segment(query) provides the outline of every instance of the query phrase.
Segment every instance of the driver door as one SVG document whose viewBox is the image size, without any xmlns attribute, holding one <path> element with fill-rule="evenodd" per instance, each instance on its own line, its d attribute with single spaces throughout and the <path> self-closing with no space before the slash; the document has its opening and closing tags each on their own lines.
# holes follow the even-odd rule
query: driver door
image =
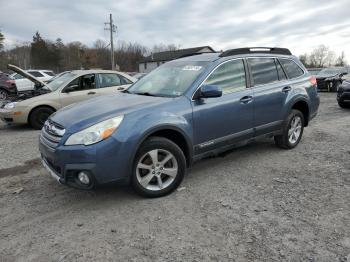
<svg viewBox="0 0 350 262">
<path fill-rule="evenodd" d="M 214 85 L 222 89 L 222 96 L 213 98 L 199 98 L 192 101 L 194 128 L 195 154 L 199 154 L 216 149 L 231 145 L 239 141 L 245 140 L 253 137 L 253 103 L 254 105 L 252 88 L 247 88 L 246 74 L 243 59 L 235 59 L 223 63 L 216 68 L 202 85 Z"/>
<path fill-rule="evenodd" d="M 75 103 L 89 99 L 97 96 L 96 87 L 96 75 L 94 74 L 88 74 L 79 77 L 70 82 L 62 91 L 60 95 L 60 100 L 62 107 Z"/>
</svg>

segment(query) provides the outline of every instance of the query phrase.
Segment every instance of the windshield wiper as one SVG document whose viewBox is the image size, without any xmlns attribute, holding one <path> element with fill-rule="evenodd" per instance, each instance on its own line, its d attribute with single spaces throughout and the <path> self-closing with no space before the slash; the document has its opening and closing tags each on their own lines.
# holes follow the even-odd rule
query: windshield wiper
<svg viewBox="0 0 350 262">
<path fill-rule="evenodd" d="M 149 93 L 150 92 L 141 92 L 137 93 L 132 93 L 138 95 L 151 96 L 157 96 L 157 95 Z"/>
</svg>

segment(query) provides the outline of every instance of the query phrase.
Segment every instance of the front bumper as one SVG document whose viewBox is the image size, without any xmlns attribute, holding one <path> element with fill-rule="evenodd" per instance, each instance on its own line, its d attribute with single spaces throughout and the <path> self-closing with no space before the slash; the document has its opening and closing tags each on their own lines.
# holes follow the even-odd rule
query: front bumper
<svg viewBox="0 0 350 262">
<path fill-rule="evenodd" d="M 43 164 L 54 178 L 62 184 L 81 189 L 90 189 L 98 185 L 114 182 L 121 183 L 128 183 L 131 171 L 130 157 L 130 150 L 123 148 L 123 144 L 111 137 L 94 145 L 86 146 L 81 145 L 71 146 L 65 146 L 61 144 L 54 149 L 46 145 L 45 142 L 40 139 L 39 148 L 43 162 Z M 90 178 L 90 185 L 83 185 L 78 179 L 78 173 L 82 171 L 87 172 Z"/>
<path fill-rule="evenodd" d="M 5 122 L 8 123 L 26 124 L 28 122 L 26 114 L 24 112 L 17 109 L 16 108 L 12 109 L 8 109 L 0 108 L 0 119 Z"/>
<path fill-rule="evenodd" d="M 337 93 L 337 100 L 341 102 L 349 102 L 350 104 L 350 90 L 343 91 L 342 89 L 342 91 Z"/>
</svg>

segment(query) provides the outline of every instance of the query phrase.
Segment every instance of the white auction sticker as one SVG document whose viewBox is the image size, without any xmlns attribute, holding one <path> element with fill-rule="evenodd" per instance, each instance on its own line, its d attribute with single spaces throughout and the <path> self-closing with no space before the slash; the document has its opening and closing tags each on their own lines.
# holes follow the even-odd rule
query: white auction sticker
<svg viewBox="0 0 350 262">
<path fill-rule="evenodd" d="M 194 71 L 198 71 L 203 67 L 201 66 L 196 66 L 186 65 L 188 66 L 184 66 L 182 70 Z"/>
</svg>

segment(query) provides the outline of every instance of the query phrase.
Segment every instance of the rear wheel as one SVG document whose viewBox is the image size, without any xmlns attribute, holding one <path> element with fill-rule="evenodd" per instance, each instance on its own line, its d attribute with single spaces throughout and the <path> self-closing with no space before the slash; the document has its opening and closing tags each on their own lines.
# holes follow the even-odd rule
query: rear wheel
<svg viewBox="0 0 350 262">
<path fill-rule="evenodd" d="M 286 149 L 291 149 L 297 146 L 301 139 L 303 133 L 304 125 L 304 117 L 302 113 L 298 110 L 292 110 L 287 119 L 282 129 L 282 135 L 276 136 L 274 137 L 275 141 L 275 144 L 279 147 Z"/>
<path fill-rule="evenodd" d="M 3 100 L 7 100 L 8 99 L 8 95 L 9 95 L 7 91 L 3 89 L 0 89 L 0 101 Z"/>
<path fill-rule="evenodd" d="M 139 149 L 136 157 L 134 163 L 132 178 L 132 185 L 136 192 L 147 197 L 160 197 L 168 194 L 175 190 L 180 184 L 186 172 L 186 162 L 185 157 L 181 149 L 174 143 L 166 138 L 158 137 L 151 137 L 142 144 Z"/>
<path fill-rule="evenodd" d="M 34 129 L 38 129 L 38 130 L 42 128 L 45 122 L 52 113 L 54 113 L 54 111 L 52 108 L 46 107 L 41 107 L 34 109 L 31 113 L 29 119 L 29 123 Z"/>
</svg>

